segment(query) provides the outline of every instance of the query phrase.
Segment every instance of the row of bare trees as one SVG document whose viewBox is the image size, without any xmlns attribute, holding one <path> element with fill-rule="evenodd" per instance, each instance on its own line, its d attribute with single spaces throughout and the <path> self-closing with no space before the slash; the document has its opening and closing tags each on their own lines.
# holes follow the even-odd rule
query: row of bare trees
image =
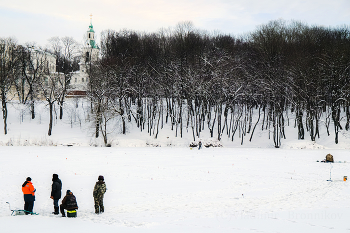
<svg viewBox="0 0 350 233">
<path fill-rule="evenodd" d="M 254 32 L 239 38 L 218 34 L 214 35 L 195 29 L 191 23 L 181 23 L 175 28 L 150 34 L 124 30 L 118 32 L 110 30 L 102 32 L 101 43 L 101 61 L 90 66 L 90 95 L 96 114 L 96 137 L 101 131 L 107 144 L 107 123 L 116 116 L 121 118 L 122 133 L 126 133 L 126 124 L 131 121 L 135 121 L 140 130 L 147 130 L 149 134 L 157 137 L 159 131 L 165 124 L 169 123 L 177 136 L 183 136 L 183 130 L 191 130 L 195 141 L 206 127 L 212 136 L 220 140 L 225 134 L 233 140 L 235 135 L 239 136 L 241 143 L 248 134 L 251 141 L 254 133 L 260 123 L 262 130 L 268 130 L 276 148 L 281 145 L 281 139 L 286 137 L 285 126 L 290 124 L 289 115 L 293 113 L 294 125 L 298 130 L 298 139 L 304 139 L 307 133 L 314 142 L 320 135 L 320 124 L 325 124 L 329 136 L 329 127 L 331 120 L 334 125 L 335 143 L 338 143 L 338 134 L 341 129 L 349 130 L 350 116 L 349 104 L 350 98 L 350 29 L 346 26 L 335 28 L 327 28 L 307 25 L 299 22 L 278 20 L 258 27 Z M 346 119 L 345 127 L 341 123 L 344 115 Z"/>
<path fill-rule="evenodd" d="M 91 108 L 95 116 L 95 137 L 102 135 L 107 145 L 107 134 L 115 129 L 116 119 L 120 123 L 121 133 L 127 133 L 128 124 L 136 124 L 139 129 L 157 137 L 161 129 L 166 125 L 170 125 L 176 136 L 182 137 L 185 130 L 191 132 L 194 141 L 200 137 L 203 130 L 208 130 L 211 136 L 221 140 L 225 135 L 232 140 L 238 137 L 242 144 L 246 139 L 251 141 L 256 130 L 267 130 L 276 147 L 281 146 L 281 139 L 286 137 L 285 126 L 292 124 L 297 130 L 299 139 L 303 139 L 308 135 L 313 142 L 320 137 L 320 129 L 323 124 L 330 136 L 330 122 L 334 125 L 335 144 L 339 142 L 338 135 L 341 129 L 348 130 L 350 125 L 349 93 L 350 89 L 350 31 L 348 27 L 327 28 L 307 25 L 299 22 L 278 20 L 260 26 L 254 31 L 242 37 L 219 34 L 210 34 L 197 29 L 189 22 L 181 23 L 174 29 L 163 29 L 156 33 L 141 33 L 125 30 L 120 31 L 106 30 L 101 35 L 101 59 L 97 62 L 87 61 L 86 67 L 88 68 Z M 55 102 L 60 106 L 60 119 L 62 119 L 64 101 L 73 71 L 78 69 L 78 63 L 75 58 L 76 43 L 70 38 L 50 38 L 51 52 L 57 60 L 56 71 L 61 75 L 54 75 L 45 69 L 45 55 L 35 56 L 32 46 L 18 46 L 12 39 L 0 39 L 0 85 L 5 134 L 8 96 L 14 86 L 20 102 L 31 106 L 31 117 L 35 117 L 34 103 L 43 95 L 51 108 Z"/>
<path fill-rule="evenodd" d="M 72 38 L 68 37 L 60 38 L 50 38 L 50 48 L 44 49 L 36 46 L 32 43 L 21 45 L 17 44 L 16 40 L 12 38 L 0 38 L 0 82 L 1 96 L 4 127 L 4 134 L 7 134 L 7 103 L 12 100 L 18 100 L 21 104 L 30 106 L 31 119 L 35 119 L 35 102 L 45 100 L 49 107 L 50 120 L 48 134 L 50 136 L 52 132 L 53 110 L 53 106 L 56 101 L 60 107 L 60 120 L 63 116 L 63 105 L 73 71 L 77 70 L 78 62 L 74 59 L 78 50 L 78 44 Z"/>
</svg>

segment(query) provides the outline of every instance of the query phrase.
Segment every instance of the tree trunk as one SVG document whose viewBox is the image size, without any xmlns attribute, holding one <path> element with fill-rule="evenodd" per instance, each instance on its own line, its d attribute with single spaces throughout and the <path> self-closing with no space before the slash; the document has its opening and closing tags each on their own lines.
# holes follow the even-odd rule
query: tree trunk
<svg viewBox="0 0 350 233">
<path fill-rule="evenodd" d="M 338 144 L 338 139 L 339 129 L 341 130 L 342 128 L 340 124 L 340 106 L 336 105 L 333 105 L 332 108 L 332 118 L 334 123 L 335 137 L 335 143 Z"/>
<path fill-rule="evenodd" d="M 217 110 L 218 114 L 217 112 L 218 118 L 218 139 L 220 142 L 221 138 L 221 126 L 222 128 L 221 120 L 222 108 L 222 104 L 220 104 L 222 103 L 218 104 Z"/>
<path fill-rule="evenodd" d="M 34 101 L 32 98 L 31 105 L 31 115 L 32 119 L 35 119 L 35 112 Z"/>
<path fill-rule="evenodd" d="M 180 126 L 180 136 L 182 139 L 183 135 L 183 126 L 182 111 L 182 99 L 180 99 L 180 110 L 179 114 Z"/>
<path fill-rule="evenodd" d="M 303 118 L 303 112 L 301 110 L 297 110 L 296 112 L 297 116 L 296 118 L 297 118 L 298 136 L 298 139 L 301 140 L 305 139 L 304 138 L 304 130 L 302 118 Z"/>
<path fill-rule="evenodd" d="M 251 136 L 249 140 L 251 142 L 255 129 L 260 119 L 260 115 L 261 107 L 259 107 L 258 118 L 258 119 L 252 130 Z"/>
<path fill-rule="evenodd" d="M 48 136 L 51 136 L 52 132 L 53 115 L 53 103 L 51 102 L 49 102 L 49 112 L 50 114 L 49 123 Z"/>
<path fill-rule="evenodd" d="M 107 120 L 105 119 L 103 126 L 103 128 L 101 123 L 101 132 L 102 133 L 105 146 L 107 146 L 108 142 L 107 137 Z"/>
<path fill-rule="evenodd" d="M 98 138 L 99 136 L 99 132 L 101 116 L 100 117 L 101 113 L 101 102 L 102 101 L 98 100 L 98 103 L 96 115 L 96 119 L 95 134 L 95 138 Z"/>
<path fill-rule="evenodd" d="M 3 114 L 4 128 L 4 133 L 6 136 L 7 132 L 7 117 L 8 113 L 6 99 L 6 95 L 5 97 L 4 93 L 2 93 L 2 110 Z"/>
<path fill-rule="evenodd" d="M 59 119 L 62 120 L 63 116 L 63 102 L 61 102 L 60 105 L 60 114 Z"/>
</svg>

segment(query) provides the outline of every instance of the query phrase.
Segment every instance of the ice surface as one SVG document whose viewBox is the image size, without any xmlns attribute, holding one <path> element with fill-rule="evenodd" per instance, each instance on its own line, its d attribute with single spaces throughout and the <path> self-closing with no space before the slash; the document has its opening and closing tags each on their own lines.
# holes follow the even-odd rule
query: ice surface
<svg viewBox="0 0 350 233">
<path fill-rule="evenodd" d="M 221 139 L 222 148 L 189 149 L 189 145 L 193 140 L 191 131 L 184 130 L 183 138 L 177 137 L 166 124 L 156 139 L 146 131 L 142 132 L 132 124 L 128 126 L 126 135 L 122 135 L 117 127 L 111 131 L 109 138 L 112 148 L 103 147 L 102 138 L 94 139 L 93 123 L 86 108 L 87 104 L 81 101 L 76 109 L 74 100 L 66 100 L 63 120 L 54 119 L 53 136 L 47 137 L 48 123 L 48 110 L 44 103 L 36 105 L 36 118 L 31 121 L 27 109 L 15 104 L 9 104 L 8 135 L 0 135 L 1 154 L 0 159 L 0 233 L 17 232 L 35 233 L 42 232 L 199 232 L 345 232 L 350 232 L 350 202 L 350 181 L 343 182 L 343 176 L 349 176 L 350 160 L 349 153 L 350 137 L 346 130 L 340 131 L 340 144 L 334 144 L 334 135 L 327 136 L 325 128 L 320 125 L 321 137 L 312 142 L 308 139 L 296 141 L 297 135 L 290 115 L 290 126 L 286 127 L 286 139 L 282 139 L 282 148 L 274 149 L 272 140 L 268 138 L 268 130 L 261 131 L 257 130 L 251 143 L 246 136 L 243 146 L 240 146 L 241 140 L 237 134 L 233 142 L 227 136 Z M 69 188 L 76 195 L 79 207 L 77 219 L 70 219 L 52 215 L 53 205 L 50 198 L 51 180 L 53 172 L 59 174 L 63 184 L 63 193 Z M 20 186 L 29 175 L 37 191 L 34 211 L 41 215 L 35 216 L 12 216 L 6 202 L 10 202 L 12 208 L 23 209 L 23 197 Z M 104 175 L 108 190 L 105 196 L 105 213 L 98 215 L 94 214 L 92 191 L 98 175 Z M 330 164 L 315 162 L 324 159 L 327 153 L 331 153 L 336 161 L 347 161 L 347 163 L 334 163 L 332 169 Z M 217 142 L 206 129 L 201 135 L 202 142 Z M 326 181 L 331 178 L 332 182 Z"/>
<path fill-rule="evenodd" d="M 349 198 L 350 184 L 343 181 L 343 176 L 348 175 L 350 163 L 333 163 L 331 182 L 327 181 L 330 177 L 330 164 L 315 162 L 324 157 L 326 153 L 332 152 L 336 160 L 350 161 L 347 150 L 308 150 L 213 148 L 200 150 L 185 148 L 140 148 L 60 147 L 2 147 L 0 162 L 1 166 L 0 173 L 2 188 L 0 192 L 0 232 L 63 232 L 67 230 L 77 232 L 111 232 L 294 232 L 346 232 L 350 230 L 348 221 L 350 204 Z M 50 197 L 51 180 L 53 172 L 59 174 L 63 184 L 63 191 L 70 189 L 76 195 L 79 207 L 77 219 L 68 219 L 52 215 L 53 207 Z M 13 208 L 23 208 L 23 198 L 20 186 L 29 175 L 37 191 L 34 209 L 40 216 L 11 216 L 6 201 L 10 202 Z M 92 191 L 99 174 L 104 175 L 108 190 L 105 196 L 105 213 L 98 215 L 94 214 Z"/>
</svg>

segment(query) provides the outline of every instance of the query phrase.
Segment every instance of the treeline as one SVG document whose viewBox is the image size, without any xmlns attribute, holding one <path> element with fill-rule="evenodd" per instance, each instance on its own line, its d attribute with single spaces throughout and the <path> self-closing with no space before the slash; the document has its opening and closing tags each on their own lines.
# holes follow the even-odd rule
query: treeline
<svg viewBox="0 0 350 233">
<path fill-rule="evenodd" d="M 127 121 L 136 121 L 138 127 L 157 137 L 159 131 L 165 123 L 170 123 L 178 136 L 182 136 L 183 129 L 192 130 L 194 140 L 199 137 L 202 130 L 206 127 L 210 130 L 211 135 L 219 140 L 225 135 L 233 139 L 238 133 L 241 141 L 248 134 L 251 141 L 257 125 L 261 123 L 261 130 L 269 130 L 269 135 L 277 148 L 281 145 L 281 138 L 285 138 L 286 117 L 292 112 L 296 116 L 294 126 L 298 128 L 298 138 L 303 139 L 308 135 L 314 142 L 320 134 L 321 117 L 329 135 L 330 123 L 334 123 L 335 143 L 338 143 L 338 134 L 341 129 L 349 130 L 350 114 L 349 104 L 350 98 L 350 31 L 347 26 L 332 28 L 307 25 L 299 22 L 278 20 L 258 27 L 254 32 L 241 37 L 219 34 L 211 34 L 195 29 L 190 22 L 180 23 L 175 29 L 161 30 L 157 33 L 142 33 L 125 30 L 119 31 L 107 30 L 102 33 L 101 44 L 101 61 L 90 65 L 90 96 L 96 113 L 96 138 L 101 131 L 107 144 L 108 121 L 117 116 L 121 117 L 123 132 L 125 134 Z M 346 124 L 341 126 L 341 117 L 345 112 Z M 254 114 L 259 117 L 253 121 Z"/>
<path fill-rule="evenodd" d="M 155 138 L 164 126 L 169 123 L 176 136 L 182 137 L 185 130 L 192 132 L 194 142 L 201 137 L 202 130 L 209 130 L 211 136 L 220 140 L 224 137 L 228 137 L 232 140 L 252 140 L 254 133 L 257 129 L 267 131 L 275 146 L 280 147 L 282 138 L 286 137 L 284 127 L 290 123 L 289 114 L 293 114 L 293 124 L 298 130 L 298 139 L 309 137 L 313 141 L 320 137 L 320 127 L 324 125 L 329 136 L 332 122 L 336 144 L 340 130 L 349 130 L 350 116 L 349 102 L 350 98 L 350 29 L 347 25 L 334 28 L 307 25 L 301 22 L 277 20 L 258 27 L 255 31 L 240 37 L 229 35 L 208 33 L 197 29 L 189 22 L 180 23 L 174 28 L 161 30 L 156 33 L 143 33 L 126 30 L 117 31 L 107 30 L 102 33 L 100 47 L 101 56 L 98 62 L 94 62 L 90 59 L 86 59 L 89 84 L 88 96 L 94 118 L 95 137 L 102 136 L 107 146 L 108 136 L 116 127 L 115 123 L 120 123 L 122 133 L 126 134 L 128 124 L 136 124 L 141 131 L 146 131 Z M 53 107 L 57 103 L 60 108 L 59 119 L 62 119 L 65 99 L 70 87 L 72 72 L 78 69 L 77 44 L 71 37 L 50 38 L 50 49 L 38 49 L 29 44 L 25 46 L 18 45 L 13 39 L 0 38 L 0 94 L 4 124 L 4 133 L 7 134 L 7 103 L 13 99 L 15 94 L 20 103 L 30 106 L 31 119 L 35 118 L 35 102 L 44 99 L 49 106 L 50 122 L 48 134 L 51 135 Z M 51 72 L 48 61 L 53 55 L 56 59 L 56 72 Z"/>
<path fill-rule="evenodd" d="M 60 109 L 59 119 L 63 119 L 63 106 L 73 72 L 79 68 L 78 61 L 75 57 L 78 49 L 78 44 L 70 37 L 65 37 L 61 38 L 55 37 L 49 40 L 50 45 L 49 48 L 42 48 L 34 43 L 28 43 L 20 46 L 14 38 L 0 38 L 0 95 L 3 119 L 4 130 L 4 134 L 7 134 L 7 116 L 8 114 L 7 103 L 13 100 L 17 100 L 24 105 L 28 105 L 30 109 L 31 119 L 35 119 L 35 102 L 45 100 L 49 107 L 50 120 L 48 134 L 50 137 L 52 129 L 53 113 L 54 104 L 57 103 Z M 20 118 L 23 118 L 23 111 Z"/>
</svg>

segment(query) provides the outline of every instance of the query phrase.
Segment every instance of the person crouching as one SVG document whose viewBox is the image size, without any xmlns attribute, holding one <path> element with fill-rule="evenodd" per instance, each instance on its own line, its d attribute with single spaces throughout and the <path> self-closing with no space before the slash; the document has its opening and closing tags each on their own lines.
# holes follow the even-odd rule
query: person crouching
<svg viewBox="0 0 350 233">
<path fill-rule="evenodd" d="M 66 194 L 67 195 L 63 198 L 62 203 L 60 206 L 60 211 L 62 215 L 62 217 L 66 217 L 65 214 L 65 209 L 68 210 L 77 210 L 78 208 L 78 207 L 77 203 L 76 198 L 70 190 L 67 190 Z"/>
</svg>

